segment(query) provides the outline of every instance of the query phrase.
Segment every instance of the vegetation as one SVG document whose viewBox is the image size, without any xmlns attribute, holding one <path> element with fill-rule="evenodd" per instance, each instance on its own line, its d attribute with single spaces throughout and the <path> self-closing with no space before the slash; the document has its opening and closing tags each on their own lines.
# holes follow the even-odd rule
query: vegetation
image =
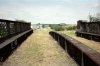
<svg viewBox="0 0 100 66">
<path fill-rule="evenodd" d="M 64 24 L 66 25 L 58 24 L 51 24 L 48 26 L 52 27 L 50 28 L 56 31 L 60 31 L 69 30 L 75 30 L 76 29 L 76 25 L 70 25 Z"/>
<path fill-rule="evenodd" d="M 66 28 L 66 30 L 76 30 L 77 26 L 75 25 L 68 25 L 64 28 Z"/>
<path fill-rule="evenodd" d="M 59 31 L 64 30 L 64 27 L 58 24 L 52 24 L 48 26 L 52 27 L 50 28 L 56 31 Z"/>
<path fill-rule="evenodd" d="M 92 22 L 99 22 L 100 20 L 100 13 L 95 14 L 97 15 L 89 15 L 89 21 Z"/>
</svg>

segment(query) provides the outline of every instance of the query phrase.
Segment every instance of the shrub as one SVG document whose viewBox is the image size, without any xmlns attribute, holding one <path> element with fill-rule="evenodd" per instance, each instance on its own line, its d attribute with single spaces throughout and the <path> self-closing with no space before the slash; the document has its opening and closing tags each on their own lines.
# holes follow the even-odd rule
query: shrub
<svg viewBox="0 0 100 66">
<path fill-rule="evenodd" d="M 52 28 L 50 29 L 56 30 L 54 31 L 58 31 L 71 30 L 75 30 L 76 29 L 76 25 L 64 25 L 56 24 L 52 24 L 48 26 Z"/>
<path fill-rule="evenodd" d="M 58 24 L 52 24 L 48 26 L 52 28 L 50 29 L 54 29 L 56 31 L 60 31 L 64 30 L 64 27 Z"/>
<path fill-rule="evenodd" d="M 75 25 L 70 25 L 66 27 L 66 30 L 75 30 L 77 26 Z"/>
</svg>

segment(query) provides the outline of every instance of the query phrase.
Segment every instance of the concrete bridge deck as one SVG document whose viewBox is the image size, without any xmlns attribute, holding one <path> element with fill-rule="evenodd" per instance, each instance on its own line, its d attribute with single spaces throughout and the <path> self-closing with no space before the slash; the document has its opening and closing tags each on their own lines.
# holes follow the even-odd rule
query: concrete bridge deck
<svg viewBox="0 0 100 66">
<path fill-rule="evenodd" d="M 74 60 L 67 54 L 68 53 L 64 51 L 60 46 L 49 34 L 49 29 L 39 29 L 35 31 L 34 32 L 34 33 L 25 40 L 20 47 L 17 47 L 19 48 L 15 51 L 14 52 L 2 65 L 3 66 L 78 66 Z"/>
</svg>

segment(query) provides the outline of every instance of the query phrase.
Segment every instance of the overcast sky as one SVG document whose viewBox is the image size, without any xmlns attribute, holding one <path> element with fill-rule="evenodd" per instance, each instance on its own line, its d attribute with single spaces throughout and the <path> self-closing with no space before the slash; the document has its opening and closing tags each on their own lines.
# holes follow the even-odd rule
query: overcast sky
<svg viewBox="0 0 100 66">
<path fill-rule="evenodd" d="M 78 21 L 76 20 L 87 20 L 88 18 L 89 12 L 90 14 L 94 14 L 98 12 L 99 12 L 100 3 L 99 0 L 0 0 L 0 18 L 3 19 L 17 20 L 15 19 L 30 21 L 34 24 L 37 23 L 61 23 L 74 24 Z"/>
</svg>

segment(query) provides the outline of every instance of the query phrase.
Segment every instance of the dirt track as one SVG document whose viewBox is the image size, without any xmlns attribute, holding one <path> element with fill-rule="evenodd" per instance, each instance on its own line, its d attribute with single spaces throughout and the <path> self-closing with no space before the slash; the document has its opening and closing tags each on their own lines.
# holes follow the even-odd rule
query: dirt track
<svg viewBox="0 0 100 66">
<path fill-rule="evenodd" d="M 77 66 L 77 65 L 73 59 L 71 59 L 69 55 L 60 47 L 58 43 L 54 40 L 53 39 L 49 34 L 49 30 L 47 29 L 41 29 L 34 31 L 34 32 L 29 38 L 28 37 L 26 41 L 24 41 L 20 47 L 6 60 L 2 66 Z"/>
</svg>

